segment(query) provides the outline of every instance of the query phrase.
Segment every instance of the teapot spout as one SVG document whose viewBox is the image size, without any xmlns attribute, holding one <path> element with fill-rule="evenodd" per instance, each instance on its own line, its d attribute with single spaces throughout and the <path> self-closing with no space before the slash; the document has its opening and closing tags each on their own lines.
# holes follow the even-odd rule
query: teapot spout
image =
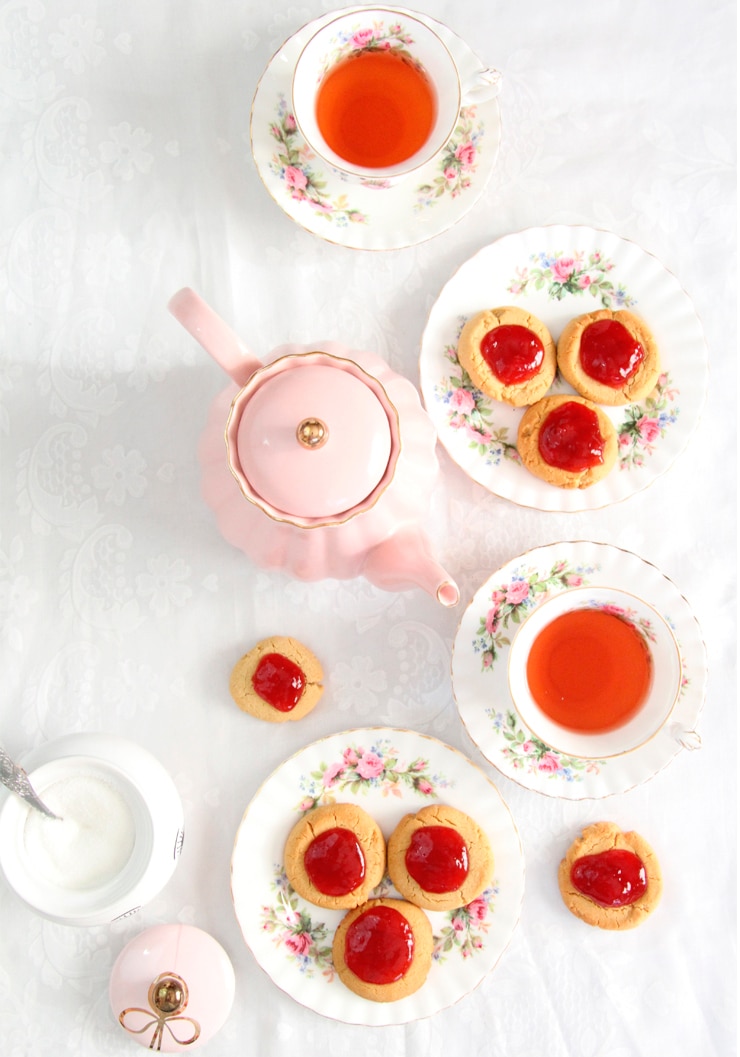
<svg viewBox="0 0 740 1057">
<path fill-rule="evenodd" d="M 374 585 L 386 590 L 395 591 L 418 587 L 426 591 L 445 607 L 453 607 L 459 602 L 460 596 L 457 584 L 433 557 L 428 539 L 422 531 L 414 526 L 405 526 L 396 533 L 379 543 L 369 551 L 361 572 Z"/>
<path fill-rule="evenodd" d="M 168 303 L 168 308 L 171 313 L 239 386 L 245 385 L 250 378 L 262 365 L 246 347 L 230 327 L 191 289 L 186 287 L 175 294 Z"/>
</svg>

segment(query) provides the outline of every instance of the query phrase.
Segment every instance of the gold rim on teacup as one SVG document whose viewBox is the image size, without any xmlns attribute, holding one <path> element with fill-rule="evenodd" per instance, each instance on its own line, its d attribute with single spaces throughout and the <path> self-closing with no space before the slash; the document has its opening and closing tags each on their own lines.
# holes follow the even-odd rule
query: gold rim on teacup
<svg viewBox="0 0 740 1057">
<path fill-rule="evenodd" d="M 649 604 L 635 595 L 615 588 L 603 587 L 576 587 L 540 602 L 516 632 L 509 653 L 508 681 L 511 698 L 523 723 L 537 739 L 562 755 L 582 759 L 606 759 L 632 752 L 648 742 L 666 727 L 678 699 L 682 680 L 681 654 L 673 632 L 664 618 Z M 527 660 L 533 644 L 541 632 L 558 617 L 572 610 L 601 609 L 618 615 L 633 625 L 643 638 L 651 656 L 652 680 L 645 699 L 634 716 L 616 728 L 604 732 L 584 733 L 570 729 L 552 720 L 538 705 L 531 694 L 527 679 Z"/>
</svg>

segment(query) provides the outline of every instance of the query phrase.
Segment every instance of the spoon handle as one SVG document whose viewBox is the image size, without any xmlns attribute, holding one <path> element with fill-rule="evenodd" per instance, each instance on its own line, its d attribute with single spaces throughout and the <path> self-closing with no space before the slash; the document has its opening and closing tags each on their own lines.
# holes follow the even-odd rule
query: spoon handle
<svg viewBox="0 0 740 1057">
<path fill-rule="evenodd" d="M 24 769 L 14 762 L 0 745 L 0 782 L 17 795 L 50 818 L 56 819 L 59 817 L 46 806 L 34 790 Z"/>
</svg>

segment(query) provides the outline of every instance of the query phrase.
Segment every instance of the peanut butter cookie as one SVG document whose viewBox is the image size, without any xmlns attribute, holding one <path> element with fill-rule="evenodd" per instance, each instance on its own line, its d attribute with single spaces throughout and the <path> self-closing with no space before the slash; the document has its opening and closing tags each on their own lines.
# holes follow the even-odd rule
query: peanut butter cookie
<svg viewBox="0 0 740 1057">
<path fill-rule="evenodd" d="M 557 366 L 562 376 L 579 394 L 596 403 L 609 406 L 622 405 L 642 400 L 652 392 L 658 380 L 661 370 L 658 348 L 653 336 L 646 323 L 629 311 L 603 309 L 579 316 L 567 323 L 560 336 L 557 347 Z"/>
<path fill-rule="evenodd" d="M 393 884 L 404 898 L 424 909 L 440 911 L 455 909 L 469 903 L 482 893 L 490 883 L 493 871 L 493 855 L 488 839 L 480 827 L 470 816 L 451 806 L 435 804 L 423 808 L 415 814 L 403 817 L 389 839 L 388 848 L 388 871 Z"/>
<path fill-rule="evenodd" d="M 630 929 L 642 923 L 656 908 L 662 894 L 662 877 L 657 857 L 647 842 L 636 832 L 623 832 L 612 822 L 597 822 L 586 827 L 570 847 L 558 870 L 558 883 L 564 903 L 571 912 L 589 925 L 610 930 Z"/>
<path fill-rule="evenodd" d="M 530 405 L 545 395 L 552 384 L 556 371 L 556 346 L 548 330 L 540 320 L 518 307 L 506 306 L 482 311 L 471 317 L 463 327 L 458 343 L 458 359 L 476 387 L 491 398 L 518 407 Z"/>
<path fill-rule="evenodd" d="M 262 720 L 277 723 L 302 719 L 315 707 L 323 693 L 323 669 L 316 656 L 305 646 L 292 637 L 272 636 L 261 641 L 238 661 L 231 673 L 229 688 L 234 701 L 244 711 Z"/>
<path fill-rule="evenodd" d="M 340 803 L 317 807 L 302 817 L 291 830 L 285 845 L 284 862 L 287 877 L 294 890 L 307 901 L 319 906 L 332 909 L 349 909 L 364 903 L 383 877 L 386 863 L 386 846 L 382 832 L 373 818 L 357 805 Z"/>
<path fill-rule="evenodd" d="M 341 922 L 335 934 L 332 950 L 334 966 L 340 979 L 354 993 L 366 999 L 377 1002 L 396 1001 L 416 992 L 425 982 L 431 965 L 434 941 L 431 924 L 425 913 L 418 907 L 404 900 L 381 898 L 371 900 L 348 913 Z"/>
<path fill-rule="evenodd" d="M 618 451 L 618 437 L 613 423 L 603 410 L 583 397 L 567 395 L 545 396 L 524 412 L 519 424 L 517 438 L 517 449 L 524 467 L 537 477 L 560 488 L 586 488 L 603 479 L 611 470 L 616 462 Z"/>
</svg>

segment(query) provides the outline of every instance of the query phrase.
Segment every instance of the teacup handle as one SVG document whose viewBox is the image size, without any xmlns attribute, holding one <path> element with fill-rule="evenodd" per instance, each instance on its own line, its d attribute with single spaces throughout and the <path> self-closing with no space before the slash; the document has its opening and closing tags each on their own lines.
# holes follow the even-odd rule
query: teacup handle
<svg viewBox="0 0 740 1057">
<path fill-rule="evenodd" d="M 502 75 L 499 70 L 489 67 L 480 67 L 464 79 L 461 88 L 462 105 L 488 101 L 498 95 L 502 85 Z"/>
<path fill-rule="evenodd" d="M 683 729 L 677 722 L 673 727 L 671 731 L 676 741 L 680 744 L 682 748 L 689 750 L 694 750 L 700 748 L 702 743 L 699 733 L 695 731 L 688 731 Z"/>
</svg>

